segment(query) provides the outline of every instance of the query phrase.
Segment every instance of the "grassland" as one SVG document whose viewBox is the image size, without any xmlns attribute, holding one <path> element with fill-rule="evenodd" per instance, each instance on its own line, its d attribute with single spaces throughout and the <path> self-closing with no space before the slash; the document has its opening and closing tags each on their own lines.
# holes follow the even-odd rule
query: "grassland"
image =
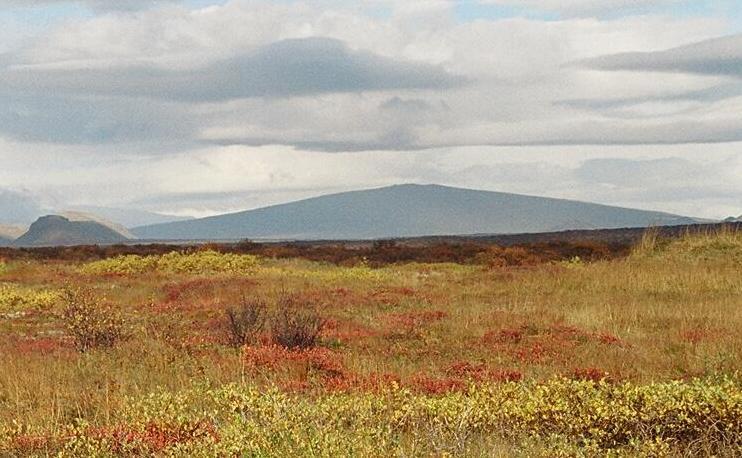
<svg viewBox="0 0 742 458">
<path fill-rule="evenodd" d="M 208 250 L 186 253 L 128 255 L 96 261 L 15 259 L 0 262 L 0 454 L 11 456 L 570 456 L 738 456 L 742 451 L 742 232 L 723 231 L 661 241 L 650 234 L 627 256 L 547 257 L 524 249 L 491 247 L 464 263 L 370 262 L 366 259 L 344 259 L 341 264 L 281 256 L 226 254 Z M 312 312 L 323 320 L 318 344 L 302 349 L 278 346 L 269 319 L 243 347 L 232 346 L 225 309 L 245 303 L 260 303 L 269 318 L 289 304 L 297 314 Z M 116 332 L 112 340 L 81 346 L 76 332 L 88 326 Z M 83 290 L 83 305 L 70 308 L 70 292 Z"/>
</svg>

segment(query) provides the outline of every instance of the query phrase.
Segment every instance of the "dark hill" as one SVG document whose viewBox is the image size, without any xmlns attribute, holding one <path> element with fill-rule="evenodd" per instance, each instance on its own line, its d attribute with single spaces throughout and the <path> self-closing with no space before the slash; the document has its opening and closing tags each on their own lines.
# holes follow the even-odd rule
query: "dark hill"
<svg viewBox="0 0 742 458">
<path fill-rule="evenodd" d="M 187 221 L 140 227 L 132 230 L 136 236 L 145 239 L 211 240 L 251 238 L 260 239 L 363 239 L 441 235 L 528 233 L 573 229 L 641 227 L 653 225 L 694 224 L 696 220 L 671 214 L 630 209 L 566 200 L 457 188 L 435 185 L 398 185 L 383 188 L 334 194 L 254 210 Z"/>
<path fill-rule="evenodd" d="M 115 230 L 95 221 L 74 221 L 58 215 L 49 215 L 40 218 L 32 224 L 26 233 L 13 242 L 13 246 L 48 246 L 121 243 L 129 239 Z"/>
</svg>

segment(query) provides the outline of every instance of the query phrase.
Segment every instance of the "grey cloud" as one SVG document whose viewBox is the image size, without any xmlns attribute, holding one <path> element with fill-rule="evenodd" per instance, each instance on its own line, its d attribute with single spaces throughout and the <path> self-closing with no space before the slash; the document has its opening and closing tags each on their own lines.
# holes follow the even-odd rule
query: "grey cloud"
<svg viewBox="0 0 742 458">
<path fill-rule="evenodd" d="M 697 179 L 704 173 L 698 169 L 697 165 L 681 158 L 666 158 L 647 160 L 634 160 L 618 158 L 587 159 L 575 172 L 575 177 L 586 182 L 628 186 L 642 186 L 652 182 L 683 181 Z"/>
<path fill-rule="evenodd" d="M 571 99 L 556 101 L 554 105 L 559 106 L 563 106 L 580 109 L 595 110 L 605 110 L 618 109 L 631 106 L 643 104 L 649 102 L 692 102 L 711 103 L 742 96 L 742 84 L 738 83 L 716 85 L 708 88 L 665 95 L 619 98 L 605 98 L 601 99 L 597 98 Z"/>
<path fill-rule="evenodd" d="M 724 120 L 711 122 L 695 121 L 679 121 L 648 124 L 620 120 L 607 122 L 580 122 L 564 127 L 555 127 L 544 129 L 536 127 L 527 132 L 508 133 L 489 131 L 459 134 L 455 131 L 441 131 L 439 136 L 431 139 L 411 126 L 402 126 L 386 131 L 381 131 L 371 139 L 349 137 L 343 140 L 334 140 L 329 138 L 310 141 L 277 135 L 273 137 L 228 137 L 209 140 L 212 144 L 258 146 L 284 144 L 306 150 L 328 152 L 354 152 L 384 150 L 397 151 L 409 151 L 461 146 L 548 146 L 571 145 L 668 145 L 742 142 L 742 120 Z"/>
<path fill-rule="evenodd" d="M 199 68 L 186 70 L 166 69 L 143 65 L 112 68 L 56 69 L 35 69 L 31 67 L 12 67 L 0 73 L 0 81 L 7 90 L 30 91 L 41 93 L 57 93 L 133 96 L 192 102 L 207 102 L 256 97 L 288 97 L 317 94 L 412 89 L 442 89 L 454 87 L 466 83 L 462 77 L 454 76 L 437 66 L 382 57 L 368 52 L 351 50 L 342 41 L 326 38 L 287 39 L 265 46 L 253 52 Z"/>
<path fill-rule="evenodd" d="M 384 150 L 388 151 L 419 150 L 430 148 L 430 146 L 419 143 L 419 137 L 410 129 L 401 126 L 395 129 L 377 134 L 374 138 L 369 140 L 359 139 L 336 140 L 328 139 L 315 140 L 309 141 L 283 137 L 232 137 L 212 140 L 208 143 L 225 146 L 233 145 L 256 146 L 279 145 L 290 145 L 302 150 L 322 152 L 356 152 Z"/>
<path fill-rule="evenodd" d="M 604 194 L 615 194 L 614 198 L 639 202 L 667 202 L 713 200 L 721 202 L 726 201 L 739 201 L 742 191 L 734 171 L 735 165 L 734 161 L 727 160 L 703 163 L 675 157 L 641 160 L 618 158 L 604 158 L 587 160 L 572 172 L 572 177 L 587 189 L 595 189 L 595 195 L 600 195 L 602 186 Z"/>
<path fill-rule="evenodd" d="M 714 143 L 737 142 L 742 141 L 742 119 L 721 119 L 712 121 L 680 120 L 664 122 L 643 122 L 618 120 L 581 122 L 567 127 L 551 129 L 539 132 L 536 127 L 528 135 L 503 137 L 499 140 L 495 138 L 479 143 L 504 146 L 542 145 L 668 145 Z"/>
<path fill-rule="evenodd" d="M 521 7 L 542 11 L 555 12 L 566 17 L 580 17 L 607 16 L 619 14 L 636 14 L 645 12 L 652 8 L 678 3 L 683 0 L 482 0 L 482 3 L 490 3 Z"/>
<path fill-rule="evenodd" d="M 742 77 L 742 34 L 738 34 L 704 41 L 659 52 L 637 52 L 608 55 L 580 61 L 577 65 L 596 70 L 619 71 L 669 72 Z"/>
<path fill-rule="evenodd" d="M 143 99 L 136 99 L 97 97 L 40 95 L 26 96 L 0 93 L 0 133 L 19 141 L 32 142 L 44 142 L 70 144 L 94 144 L 157 141 L 167 140 L 176 143 L 193 137 L 196 133 L 196 120 L 187 114 L 185 108 Z"/>
<path fill-rule="evenodd" d="M 396 96 L 383 102 L 379 107 L 383 110 L 410 112 L 425 112 L 433 109 L 433 106 L 425 100 L 417 99 L 404 99 Z"/>
<path fill-rule="evenodd" d="M 33 7 L 50 5 L 55 4 L 81 4 L 96 11 L 131 11 L 149 8 L 162 4 L 177 3 L 183 0 L 6 0 L 0 2 L 0 7 Z"/>
<path fill-rule="evenodd" d="M 34 221 L 43 211 L 38 199 L 30 193 L 0 188 L 0 224 L 27 224 Z"/>
</svg>

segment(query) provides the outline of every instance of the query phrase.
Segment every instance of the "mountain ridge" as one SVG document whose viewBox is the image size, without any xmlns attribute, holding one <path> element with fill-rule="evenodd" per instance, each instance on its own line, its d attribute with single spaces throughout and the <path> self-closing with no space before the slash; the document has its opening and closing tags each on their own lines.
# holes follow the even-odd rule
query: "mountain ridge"
<svg viewBox="0 0 742 458">
<path fill-rule="evenodd" d="M 329 239 L 364 239 L 442 235 L 493 234 L 536 232 L 547 232 L 555 228 L 572 229 L 643 227 L 654 225 L 670 225 L 693 224 L 699 220 L 677 215 L 561 199 L 453 187 L 438 185 L 401 184 L 385 187 L 337 193 L 250 210 L 184 221 L 138 227 L 131 230 L 138 238 L 156 240 L 219 240 L 249 238 L 262 239 L 304 239 L 308 240 Z"/>
</svg>

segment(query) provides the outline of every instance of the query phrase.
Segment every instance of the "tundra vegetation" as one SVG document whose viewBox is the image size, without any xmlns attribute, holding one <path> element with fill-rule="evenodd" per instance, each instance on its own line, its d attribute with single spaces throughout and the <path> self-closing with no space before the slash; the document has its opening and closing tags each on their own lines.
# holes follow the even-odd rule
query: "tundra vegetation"
<svg viewBox="0 0 742 458">
<path fill-rule="evenodd" d="M 177 248 L 92 257 L 73 248 L 37 258 L 29 251 L 0 263 L 0 456 L 740 456 L 742 444 L 742 231 L 721 230 L 666 240 L 650 232 L 631 250 L 575 244 L 550 251 L 542 247 L 430 247 L 411 260 L 405 249 L 378 245 L 388 258 L 336 255 L 334 259 L 288 256 L 278 248 L 272 253 L 223 252 L 219 247 Z"/>
</svg>

